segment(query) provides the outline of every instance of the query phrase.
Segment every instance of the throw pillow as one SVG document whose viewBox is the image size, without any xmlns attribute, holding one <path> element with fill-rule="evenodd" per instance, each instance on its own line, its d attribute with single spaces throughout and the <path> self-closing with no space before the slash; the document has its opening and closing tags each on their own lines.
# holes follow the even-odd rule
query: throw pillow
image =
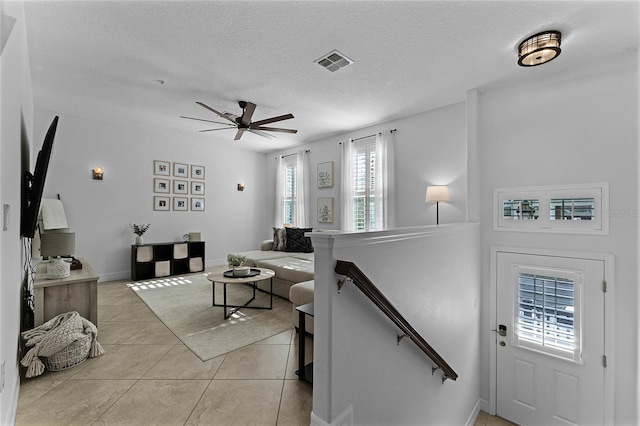
<svg viewBox="0 0 640 426">
<path fill-rule="evenodd" d="M 273 245 L 272 250 L 277 251 L 284 251 L 286 244 L 286 235 L 285 228 L 279 228 L 273 227 Z"/>
<path fill-rule="evenodd" d="M 313 247 L 310 238 L 303 235 L 307 232 L 311 232 L 313 228 L 286 228 L 286 237 L 285 252 L 301 252 L 308 253 L 313 252 Z"/>
</svg>

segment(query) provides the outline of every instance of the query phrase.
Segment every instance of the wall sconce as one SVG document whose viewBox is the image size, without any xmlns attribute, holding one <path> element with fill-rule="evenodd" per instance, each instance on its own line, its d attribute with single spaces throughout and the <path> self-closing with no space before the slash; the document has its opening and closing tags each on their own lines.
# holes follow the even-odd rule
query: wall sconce
<svg viewBox="0 0 640 426">
<path fill-rule="evenodd" d="M 449 202 L 450 200 L 447 186 L 429 186 L 426 191 L 426 195 L 425 202 L 431 203 L 435 202 L 437 210 L 437 225 L 439 225 L 439 202 Z"/>
<path fill-rule="evenodd" d="M 237 186 L 237 190 L 240 191 L 244 191 L 245 187 L 246 186 L 242 183 L 238 183 Z"/>
<path fill-rule="evenodd" d="M 100 167 L 94 167 L 92 171 L 94 181 L 95 180 L 103 180 L 104 169 Z"/>
</svg>

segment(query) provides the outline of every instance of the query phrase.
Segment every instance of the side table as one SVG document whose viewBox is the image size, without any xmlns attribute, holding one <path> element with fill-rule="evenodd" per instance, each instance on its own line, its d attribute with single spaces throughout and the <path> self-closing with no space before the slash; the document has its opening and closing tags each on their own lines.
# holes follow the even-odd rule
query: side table
<svg viewBox="0 0 640 426">
<path fill-rule="evenodd" d="M 83 317 L 91 321 L 94 325 L 98 326 L 97 303 L 97 282 L 99 277 L 85 259 L 80 258 L 82 269 L 71 270 L 71 276 L 60 279 L 47 279 L 46 262 L 40 262 L 36 267 L 36 273 L 34 281 L 34 325 L 38 326 L 51 319 L 57 315 L 71 311 L 76 311 Z"/>
<path fill-rule="evenodd" d="M 313 302 L 296 307 L 296 309 L 299 313 L 299 320 L 298 324 L 299 334 L 298 369 L 296 372 L 300 380 L 304 380 L 312 384 L 313 382 L 313 361 L 306 365 L 305 364 L 305 339 L 306 335 L 310 335 L 310 333 L 306 332 L 306 316 L 314 317 L 314 303 Z"/>
</svg>

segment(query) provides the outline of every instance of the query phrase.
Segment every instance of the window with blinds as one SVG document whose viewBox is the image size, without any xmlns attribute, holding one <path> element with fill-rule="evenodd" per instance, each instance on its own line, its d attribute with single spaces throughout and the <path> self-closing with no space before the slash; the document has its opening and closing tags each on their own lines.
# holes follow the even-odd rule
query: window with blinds
<svg viewBox="0 0 640 426">
<path fill-rule="evenodd" d="M 297 170 L 296 163 L 295 159 L 286 161 L 284 165 L 283 175 L 284 177 L 284 192 L 283 190 L 284 198 L 283 200 L 284 204 L 284 211 L 283 224 L 293 224 L 294 211 L 295 207 L 296 187 L 296 178 Z"/>
<path fill-rule="evenodd" d="M 609 187 L 607 183 L 601 184 L 583 184 L 518 188 L 494 188 L 494 230 L 509 231 L 546 232 L 607 235 L 609 231 Z"/>
<path fill-rule="evenodd" d="M 376 229 L 376 221 L 375 214 L 376 208 L 375 189 L 376 167 L 375 138 L 372 137 L 356 142 L 353 153 L 354 192 L 353 205 L 353 221 L 356 230 L 371 230 Z"/>
<path fill-rule="evenodd" d="M 580 274 L 570 271 L 556 271 L 544 270 L 527 267 L 518 267 L 516 276 L 517 288 L 515 304 L 517 344 L 521 346 L 579 362 L 581 350 L 580 343 L 580 289 L 581 279 Z"/>
</svg>

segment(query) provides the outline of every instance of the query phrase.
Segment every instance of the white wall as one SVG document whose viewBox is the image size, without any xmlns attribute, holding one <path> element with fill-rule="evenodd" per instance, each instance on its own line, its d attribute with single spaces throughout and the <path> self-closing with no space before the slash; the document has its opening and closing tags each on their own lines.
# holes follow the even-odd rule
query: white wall
<svg viewBox="0 0 640 426">
<path fill-rule="evenodd" d="M 2 94 L 0 106 L 0 202 L 10 206 L 9 225 L 7 231 L 0 231 L 0 361 L 5 367 L 4 388 L 0 390 L 0 424 L 6 425 L 13 424 L 18 398 L 20 380 L 19 375 L 17 343 L 21 324 L 22 290 L 24 274 L 22 267 L 24 260 L 22 256 L 22 241 L 20 233 L 21 177 L 24 170 L 31 169 L 29 162 L 30 140 L 33 113 L 32 90 L 29 77 L 30 73 L 27 49 L 23 2 L 1 2 L 0 12 L 3 17 L 7 15 L 15 19 L 12 31 L 7 36 L 8 28 L 2 28 L 2 42 L 7 42 L 0 58 L 0 90 Z"/>
<path fill-rule="evenodd" d="M 449 185 L 451 203 L 440 203 L 440 223 L 453 223 L 465 221 L 466 212 L 466 118 L 465 103 L 459 103 L 441 108 L 357 130 L 346 134 L 314 142 L 268 156 L 268 180 L 275 183 L 276 175 L 277 156 L 289 154 L 301 149 L 309 149 L 311 222 L 309 226 L 322 229 L 340 229 L 340 194 L 341 176 L 340 141 L 370 135 L 384 129 L 398 129 L 394 133 L 396 184 L 395 192 L 397 204 L 396 212 L 397 226 L 414 226 L 436 224 L 436 204 L 425 204 L 426 187 L 430 185 Z M 334 220 L 332 224 L 317 223 L 316 205 L 318 197 L 334 197 Z M 317 164 L 328 161 L 334 161 L 334 188 L 317 188 L 316 177 Z M 275 200 L 275 189 L 272 187 L 269 200 Z M 275 213 L 275 205 L 268 210 Z M 275 223 L 272 218 L 268 224 Z"/>
<path fill-rule="evenodd" d="M 482 398 L 489 399 L 489 331 L 496 324 L 489 324 L 489 246 L 496 245 L 590 252 L 612 253 L 615 257 L 615 326 L 607 324 L 607 333 L 615 333 L 615 348 L 608 348 L 610 368 L 615 368 L 615 425 L 637 424 L 636 407 L 638 400 L 635 381 L 638 369 L 637 289 L 638 285 L 637 254 L 638 227 L 636 215 L 638 203 L 638 63 L 636 51 L 573 72 L 555 75 L 533 84 L 535 70 L 523 70 L 523 81 L 516 85 L 480 94 L 478 131 L 482 235 L 483 293 L 482 360 Z M 610 208 L 612 212 L 623 212 L 610 217 L 610 236 L 595 236 L 494 232 L 492 226 L 492 190 L 497 187 L 589 183 L 610 182 Z"/>
<path fill-rule="evenodd" d="M 224 263 L 228 252 L 256 249 L 262 239 L 269 238 L 268 225 L 263 212 L 266 204 L 265 155 L 219 144 L 214 141 L 191 140 L 179 135 L 61 114 L 45 187 L 45 196 L 53 199 L 59 193 L 63 202 L 69 226 L 76 234 L 76 256 L 86 258 L 100 276 L 102 281 L 129 277 L 131 245 L 135 236 L 129 227 L 128 223 L 152 223 L 144 238 L 145 243 L 173 241 L 180 241 L 185 233 L 199 231 L 206 242 L 206 260 L 208 265 Z M 200 165 L 205 166 L 205 212 L 153 211 L 153 198 L 154 191 L 153 160 Z M 56 112 L 36 110 L 35 137 L 43 137 Z M 96 166 L 104 167 L 104 180 L 92 180 L 91 169 Z M 239 182 L 245 183 L 245 190 L 241 192 L 236 189 Z"/>
<path fill-rule="evenodd" d="M 341 413 L 352 410 L 353 422 L 344 424 L 371 425 L 455 425 L 472 424 L 478 406 L 479 374 L 479 339 L 477 325 L 480 318 L 480 287 L 479 224 L 459 224 L 406 228 L 367 233 L 336 234 L 323 232 L 312 235 L 316 258 L 314 303 L 315 307 L 313 424 L 338 424 Z M 352 282 L 346 282 L 338 295 L 336 283 L 340 277 L 334 271 L 336 260 L 353 261 L 458 375 L 457 381 L 441 382 L 442 372 L 432 373 L 433 362 L 408 338 L 397 344 L 397 337 L 401 332 Z"/>
</svg>

